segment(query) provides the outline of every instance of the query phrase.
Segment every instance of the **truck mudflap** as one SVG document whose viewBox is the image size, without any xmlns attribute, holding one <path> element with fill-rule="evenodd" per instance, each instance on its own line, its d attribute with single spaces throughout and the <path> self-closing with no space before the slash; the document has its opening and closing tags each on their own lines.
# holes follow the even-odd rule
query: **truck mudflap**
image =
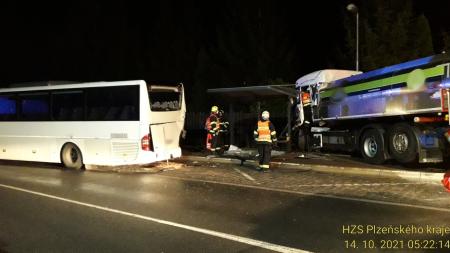
<svg viewBox="0 0 450 253">
<path fill-rule="evenodd" d="M 446 139 L 450 144 L 450 141 L 447 136 L 448 136 L 448 132 L 450 128 L 446 127 L 445 128 L 431 129 L 426 129 L 416 133 L 418 137 L 419 148 L 418 151 L 418 158 L 419 163 L 436 163 L 443 162 L 443 157 L 447 154 L 444 154 L 446 149 L 444 143 Z"/>
<path fill-rule="evenodd" d="M 431 134 L 429 134 L 419 133 L 419 136 L 418 141 L 419 139 L 418 159 L 419 163 L 435 163 L 442 162 L 443 160 L 443 155 L 441 150 L 439 146 L 439 141 L 436 134 L 435 133 Z"/>
<path fill-rule="evenodd" d="M 438 148 L 429 149 L 425 149 L 421 148 L 420 150 L 419 148 L 419 163 L 439 163 L 443 161 L 443 156 L 442 151 Z"/>
</svg>

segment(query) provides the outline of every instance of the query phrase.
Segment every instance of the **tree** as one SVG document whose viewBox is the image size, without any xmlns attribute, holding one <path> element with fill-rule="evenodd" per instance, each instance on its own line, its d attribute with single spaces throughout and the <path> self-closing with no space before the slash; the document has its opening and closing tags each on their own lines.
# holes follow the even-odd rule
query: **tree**
<svg viewBox="0 0 450 253">
<path fill-rule="evenodd" d="M 360 65 L 362 70 L 369 70 L 402 62 L 430 55 L 434 53 L 430 27 L 427 18 L 422 14 L 415 14 L 413 8 L 411 0 L 368 0 L 361 3 L 359 7 L 360 17 Z M 347 13 L 345 24 L 347 32 L 345 53 L 340 55 L 347 55 L 348 57 L 341 58 L 341 62 L 346 61 L 343 65 L 346 67 L 351 66 L 354 58 L 355 46 L 355 28 L 354 20 L 350 19 Z"/>
<path fill-rule="evenodd" d="M 446 52 L 444 53 L 449 54 L 450 52 L 450 36 L 448 32 L 444 31 L 442 32 L 441 33 L 441 44 L 442 42 L 441 52 Z"/>
<path fill-rule="evenodd" d="M 172 82 L 187 82 L 191 83 L 193 79 L 195 66 L 197 58 L 200 35 L 199 4 L 194 2 L 181 2 L 168 0 L 158 2 L 150 18 L 147 22 L 154 25 L 147 31 L 146 38 L 146 60 L 147 70 L 152 79 L 156 81 L 162 80 Z"/>
<path fill-rule="evenodd" d="M 221 20 L 217 28 L 216 39 L 200 50 L 198 56 L 195 85 L 195 92 L 203 92 L 209 88 L 268 84 L 269 80 L 274 80 L 278 78 L 285 79 L 293 73 L 293 59 L 295 55 L 295 48 L 287 30 L 287 19 L 283 7 L 273 5 L 271 0 L 262 1 L 226 2 L 219 16 Z"/>
</svg>

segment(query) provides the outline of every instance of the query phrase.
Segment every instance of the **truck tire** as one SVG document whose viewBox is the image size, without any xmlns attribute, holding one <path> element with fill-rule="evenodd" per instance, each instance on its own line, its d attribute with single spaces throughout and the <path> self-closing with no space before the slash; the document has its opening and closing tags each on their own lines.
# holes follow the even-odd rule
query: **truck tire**
<svg viewBox="0 0 450 253">
<path fill-rule="evenodd" d="M 384 139 L 381 130 L 373 128 L 365 131 L 362 136 L 360 140 L 360 149 L 362 156 L 368 163 L 375 164 L 383 164 L 386 160 L 384 144 Z"/>
<path fill-rule="evenodd" d="M 63 147 L 61 151 L 61 161 L 66 168 L 79 170 L 83 168 L 83 163 L 82 154 L 79 148 L 73 143 L 66 143 Z"/>
<path fill-rule="evenodd" d="M 403 123 L 395 124 L 389 132 L 388 136 L 389 140 L 389 150 L 392 157 L 397 161 L 401 163 L 412 163 L 417 159 L 418 155 L 418 144 L 416 136 L 414 131 L 414 127 L 410 125 Z"/>
</svg>

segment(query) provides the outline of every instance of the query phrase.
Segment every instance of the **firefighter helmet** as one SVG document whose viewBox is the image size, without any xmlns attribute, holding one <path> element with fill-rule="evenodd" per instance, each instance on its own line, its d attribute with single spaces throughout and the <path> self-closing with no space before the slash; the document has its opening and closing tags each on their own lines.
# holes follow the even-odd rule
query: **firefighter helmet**
<svg viewBox="0 0 450 253">
<path fill-rule="evenodd" d="M 263 111 L 262 114 L 262 119 L 264 120 L 268 120 L 270 116 L 270 115 L 268 111 Z"/>
<path fill-rule="evenodd" d="M 212 106 L 211 111 L 213 113 L 217 113 L 219 109 L 218 108 L 217 106 Z"/>
</svg>

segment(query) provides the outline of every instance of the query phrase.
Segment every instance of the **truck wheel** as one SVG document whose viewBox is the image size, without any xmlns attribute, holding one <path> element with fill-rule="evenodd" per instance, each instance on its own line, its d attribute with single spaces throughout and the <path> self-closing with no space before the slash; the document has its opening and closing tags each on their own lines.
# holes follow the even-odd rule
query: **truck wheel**
<svg viewBox="0 0 450 253">
<path fill-rule="evenodd" d="M 389 149 L 390 153 L 395 160 L 401 163 L 410 163 L 415 161 L 417 157 L 418 151 L 418 146 L 417 139 L 415 135 L 413 126 L 406 124 L 395 124 L 389 132 Z"/>
<path fill-rule="evenodd" d="M 384 140 L 381 131 L 378 129 L 369 129 L 363 133 L 360 143 L 360 147 L 361 153 L 364 159 L 368 162 L 374 164 L 381 164 L 386 161 L 385 155 L 384 144 Z"/>
<path fill-rule="evenodd" d="M 80 150 L 75 144 L 71 143 L 66 143 L 63 147 L 61 151 L 61 160 L 63 164 L 66 168 L 79 170 L 83 167 L 82 154 Z"/>
</svg>

